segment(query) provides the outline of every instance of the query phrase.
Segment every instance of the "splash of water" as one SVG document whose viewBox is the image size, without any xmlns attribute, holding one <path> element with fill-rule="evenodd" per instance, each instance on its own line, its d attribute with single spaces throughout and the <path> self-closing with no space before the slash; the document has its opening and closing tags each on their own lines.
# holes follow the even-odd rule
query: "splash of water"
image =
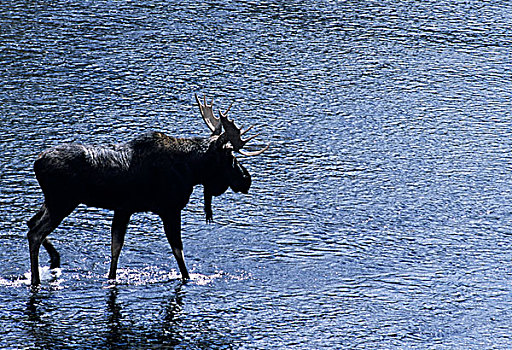
<svg viewBox="0 0 512 350">
<path fill-rule="evenodd" d="M 51 269 L 46 266 L 44 267 L 40 267 L 39 270 L 41 281 L 43 283 L 48 283 L 54 286 L 60 286 L 62 272 L 60 268 Z M 8 278 L 0 277 L 0 286 L 13 287 L 18 287 L 27 286 L 31 284 L 31 272 L 29 271 L 20 276 L 16 276 L 12 278 Z"/>
<path fill-rule="evenodd" d="M 142 269 L 136 269 L 130 268 L 118 269 L 115 284 L 120 285 L 126 284 L 135 286 L 167 282 L 171 280 L 177 280 L 181 278 L 181 276 L 177 271 L 173 270 L 172 271 L 162 270 L 154 266 L 152 267 L 146 267 Z M 190 281 L 201 286 L 206 285 L 217 279 L 226 275 L 222 272 L 218 272 L 211 275 L 206 275 L 198 273 L 190 273 Z M 111 280 L 106 288 L 109 288 L 113 285 Z"/>
</svg>

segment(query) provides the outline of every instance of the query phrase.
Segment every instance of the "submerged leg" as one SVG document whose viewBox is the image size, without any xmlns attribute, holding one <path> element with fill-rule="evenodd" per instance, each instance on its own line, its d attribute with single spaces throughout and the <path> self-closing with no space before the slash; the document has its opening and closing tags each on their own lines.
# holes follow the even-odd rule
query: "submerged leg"
<svg viewBox="0 0 512 350">
<path fill-rule="evenodd" d="M 127 229 L 128 224 L 131 215 L 120 211 L 115 211 L 111 231 L 112 238 L 111 245 L 111 262 L 109 274 L 107 279 L 115 280 L 116 276 L 117 266 L 120 253 L 124 243 L 125 234 Z"/>
<path fill-rule="evenodd" d="M 164 228 L 166 236 L 171 246 L 173 254 L 177 262 L 183 279 L 189 279 L 190 277 L 187 269 L 185 264 L 183 252 L 183 246 L 181 238 L 181 211 L 176 212 L 161 218 L 164 224 Z"/>
<path fill-rule="evenodd" d="M 60 265 L 60 257 L 58 253 L 51 243 L 46 240 L 47 236 L 56 228 L 65 217 L 71 213 L 75 206 L 71 206 L 64 210 L 50 210 L 46 204 L 43 205 L 37 214 L 28 221 L 29 229 L 27 236 L 29 243 L 29 247 L 31 271 L 31 284 L 35 286 L 40 284 L 39 265 L 39 252 L 41 244 L 46 248 L 51 258 L 51 268 L 56 267 L 56 265 Z"/>
</svg>

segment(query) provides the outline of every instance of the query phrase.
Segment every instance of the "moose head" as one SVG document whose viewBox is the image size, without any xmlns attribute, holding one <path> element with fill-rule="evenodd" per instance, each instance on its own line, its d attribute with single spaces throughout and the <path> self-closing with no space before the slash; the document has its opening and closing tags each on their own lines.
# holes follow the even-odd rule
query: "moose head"
<svg viewBox="0 0 512 350">
<path fill-rule="evenodd" d="M 204 179 L 205 195 L 207 192 L 211 195 L 217 196 L 223 193 L 229 187 L 235 192 L 248 193 L 251 183 L 251 177 L 249 173 L 238 161 L 232 152 L 237 152 L 245 156 L 255 156 L 259 155 L 268 149 L 269 145 L 257 151 L 249 152 L 242 149 L 247 143 L 258 136 L 258 134 L 243 140 L 242 136 L 250 130 L 252 126 L 243 131 L 235 125 L 234 121 L 228 119 L 227 114 L 231 107 L 231 104 L 224 113 L 219 110 L 219 118 L 215 117 L 213 110 L 213 100 L 208 104 L 205 96 L 202 104 L 197 95 L 195 95 L 196 101 L 198 105 L 204 121 L 211 131 L 211 147 L 218 156 L 215 161 L 218 166 L 211 179 Z"/>
</svg>

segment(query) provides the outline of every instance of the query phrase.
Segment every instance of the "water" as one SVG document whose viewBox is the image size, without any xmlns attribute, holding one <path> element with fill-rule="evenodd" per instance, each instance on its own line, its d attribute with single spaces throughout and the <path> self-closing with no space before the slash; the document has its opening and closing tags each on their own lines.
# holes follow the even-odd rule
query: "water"
<svg viewBox="0 0 512 350">
<path fill-rule="evenodd" d="M 22 2 L 13 0 L 0 3 L 0 204 L 0 262 L 0 347 L 8 349 L 127 349 L 142 348 L 211 349 L 383 349 L 387 348 L 450 349 L 510 348 L 512 344 L 512 246 L 511 118 L 512 8 L 508 2 L 316 1 L 223 2 L 107 1 Z M 49 272 L 44 251 L 41 256 L 43 282 L 40 291 L 32 292 L 27 283 L 29 268 L 25 223 L 41 204 L 42 197 L 31 168 L 39 151 L 64 142 L 101 143 L 123 142 L 146 130 L 160 130 L 175 136 L 209 135 L 192 100 L 195 92 L 215 97 L 217 106 L 225 107 L 233 100 L 232 116 L 242 125 L 256 124 L 262 135 L 256 147 L 270 141 L 271 147 L 263 156 L 240 160 L 254 176 L 250 195 L 227 193 L 213 202 L 215 224 L 204 224 L 201 189 L 197 187 L 183 215 L 185 253 L 193 280 L 182 284 L 158 218 L 149 214 L 134 214 L 120 259 L 117 285 L 108 284 L 110 211 L 80 207 L 51 235 L 62 255 L 62 270 Z"/>
</svg>

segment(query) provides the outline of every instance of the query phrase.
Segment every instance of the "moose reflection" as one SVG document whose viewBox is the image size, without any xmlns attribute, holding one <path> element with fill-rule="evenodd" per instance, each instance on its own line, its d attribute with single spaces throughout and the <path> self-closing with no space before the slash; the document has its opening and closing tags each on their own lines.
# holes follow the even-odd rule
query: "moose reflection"
<svg viewBox="0 0 512 350">
<path fill-rule="evenodd" d="M 60 223 L 67 216 L 80 204 L 115 210 L 111 230 L 111 263 L 108 278 L 115 279 L 118 261 L 128 223 L 132 214 L 136 212 L 153 212 L 161 217 L 165 232 L 183 279 L 190 278 L 184 260 L 181 233 L 181 211 L 186 205 L 195 185 L 202 184 L 204 189 L 205 212 L 207 222 L 212 220 L 211 199 L 225 192 L 229 187 L 235 192 L 247 193 L 251 184 L 251 175 L 235 158 L 233 151 L 249 156 L 259 155 L 269 147 L 253 152 L 247 152 L 242 149 L 252 137 L 242 140 L 242 135 L 253 127 L 242 131 L 227 116 L 230 107 L 223 114 L 220 110 L 218 119 L 213 112 L 213 103 L 201 102 L 196 94 L 196 100 L 203 118 L 212 133 L 209 138 L 177 138 L 168 136 L 160 132 L 150 132 L 139 136 L 125 144 L 98 146 L 75 144 L 61 145 L 41 153 L 34 165 L 35 174 L 44 195 L 44 203 L 39 211 L 28 222 L 29 229 L 28 236 L 30 254 L 32 286 L 40 284 L 38 257 L 41 243 L 50 255 L 51 268 L 60 267 L 60 256 L 47 237 Z"/>
</svg>

